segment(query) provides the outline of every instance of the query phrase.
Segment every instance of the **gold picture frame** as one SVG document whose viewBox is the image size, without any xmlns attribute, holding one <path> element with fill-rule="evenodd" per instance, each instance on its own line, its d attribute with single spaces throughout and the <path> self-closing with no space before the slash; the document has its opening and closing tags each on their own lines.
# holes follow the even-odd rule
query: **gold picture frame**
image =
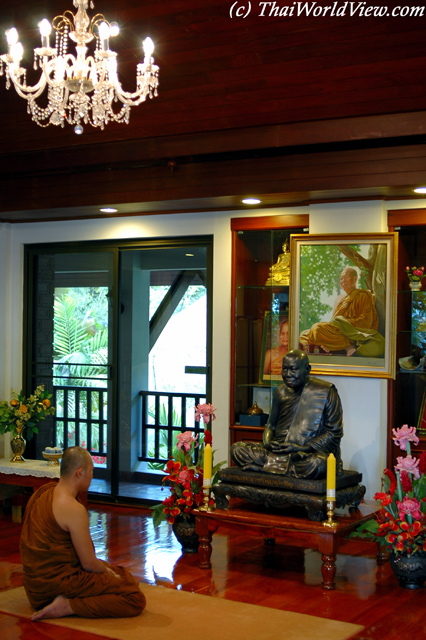
<svg viewBox="0 0 426 640">
<path fill-rule="evenodd" d="M 340 375 L 385 378 L 395 378 L 396 325 L 397 253 L 398 233 L 373 233 L 368 234 L 320 235 L 290 235 L 291 268 L 290 291 L 290 330 L 289 345 L 291 349 L 300 348 L 308 352 L 313 374 Z"/>
</svg>

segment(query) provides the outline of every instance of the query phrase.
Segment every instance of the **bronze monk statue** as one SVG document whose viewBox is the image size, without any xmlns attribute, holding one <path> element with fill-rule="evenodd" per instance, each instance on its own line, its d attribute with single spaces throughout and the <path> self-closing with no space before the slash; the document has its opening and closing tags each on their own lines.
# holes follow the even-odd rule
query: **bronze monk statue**
<svg viewBox="0 0 426 640">
<path fill-rule="evenodd" d="M 338 475 L 343 473 L 340 449 L 340 441 L 343 435 L 343 426 L 341 402 L 337 390 L 333 384 L 309 375 L 311 368 L 308 357 L 303 351 L 295 349 L 284 355 L 282 363 L 282 376 L 284 383 L 275 389 L 269 420 L 263 435 L 263 444 L 240 442 L 234 443 L 231 448 L 231 460 L 245 471 L 265 472 L 307 479 L 322 479 L 326 477 L 327 457 L 332 452 L 336 458 L 336 470 Z"/>
</svg>

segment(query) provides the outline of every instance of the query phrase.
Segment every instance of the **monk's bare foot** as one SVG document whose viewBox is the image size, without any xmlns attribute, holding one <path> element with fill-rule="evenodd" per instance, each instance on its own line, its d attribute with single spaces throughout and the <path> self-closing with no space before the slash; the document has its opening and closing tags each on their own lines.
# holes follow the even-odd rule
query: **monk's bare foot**
<svg viewBox="0 0 426 640">
<path fill-rule="evenodd" d="M 57 596 L 51 603 L 39 611 L 35 612 L 31 617 L 32 621 L 37 621 L 42 619 L 51 618 L 57 618 L 69 616 L 75 614 L 71 608 L 67 599 L 62 596 Z"/>
<path fill-rule="evenodd" d="M 355 354 L 356 352 L 356 347 L 352 345 L 345 349 L 347 356 L 351 356 Z"/>
</svg>

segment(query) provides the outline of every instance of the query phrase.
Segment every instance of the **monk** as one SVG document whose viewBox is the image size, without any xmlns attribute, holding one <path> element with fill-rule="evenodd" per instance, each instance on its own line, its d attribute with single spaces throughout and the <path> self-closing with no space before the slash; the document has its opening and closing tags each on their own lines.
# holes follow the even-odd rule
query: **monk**
<svg viewBox="0 0 426 640">
<path fill-rule="evenodd" d="M 275 390 L 268 422 L 263 433 L 263 444 L 244 442 L 234 443 L 231 448 L 231 460 L 245 471 L 258 471 L 305 479 L 322 479 L 326 476 L 327 458 L 330 453 L 335 454 L 337 474 L 341 474 L 343 468 L 340 451 L 340 441 L 343 434 L 342 408 L 338 393 L 333 384 L 311 376 L 308 356 L 302 350 L 291 350 L 282 359 L 282 376 L 284 383 Z"/>
<path fill-rule="evenodd" d="M 375 305 L 374 298 L 370 291 L 357 288 L 357 279 L 358 275 L 355 269 L 348 267 L 342 270 L 340 278 L 340 285 L 344 292 L 336 300 L 330 322 L 318 322 L 309 329 L 302 332 L 299 339 L 301 344 L 315 345 L 319 346 L 328 353 L 339 351 L 345 351 L 347 356 L 382 357 L 384 353 L 385 341 L 382 335 L 377 331 L 379 320 Z"/>
<path fill-rule="evenodd" d="M 45 484 L 33 494 L 26 508 L 20 543 L 21 560 L 23 565 L 23 582 L 31 606 L 36 610 L 32 617 L 35 621 L 47 618 L 56 618 L 74 615 L 90 618 L 113 617 L 130 617 L 139 615 L 145 607 L 145 597 L 140 590 L 138 583 L 126 568 L 112 566 L 96 557 L 90 534 L 88 513 L 84 506 L 76 500 L 78 493 L 88 490 L 93 474 L 93 464 L 90 454 L 82 447 L 71 447 L 65 450 L 62 460 L 59 482 Z"/>
<path fill-rule="evenodd" d="M 275 375 L 281 375 L 282 359 L 288 350 L 288 344 L 289 328 L 288 321 L 284 320 L 280 325 L 279 338 L 279 345 L 274 348 L 268 349 L 265 354 L 264 367 L 263 371 L 264 375 L 270 374 Z"/>
</svg>

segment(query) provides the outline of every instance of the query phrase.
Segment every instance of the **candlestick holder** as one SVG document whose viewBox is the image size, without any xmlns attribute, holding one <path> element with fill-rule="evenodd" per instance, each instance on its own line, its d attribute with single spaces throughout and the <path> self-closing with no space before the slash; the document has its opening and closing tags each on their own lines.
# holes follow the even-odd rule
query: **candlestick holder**
<svg viewBox="0 0 426 640">
<path fill-rule="evenodd" d="M 327 500 L 326 504 L 327 506 L 327 520 L 324 520 L 322 524 L 326 527 L 330 528 L 334 528 L 338 527 L 338 523 L 333 519 L 335 507 L 335 500 Z"/>
<path fill-rule="evenodd" d="M 198 510 L 207 512 L 211 512 L 214 510 L 214 506 L 213 506 L 209 504 L 210 500 L 211 480 L 205 480 L 203 486 L 203 505 L 198 508 Z"/>
</svg>

